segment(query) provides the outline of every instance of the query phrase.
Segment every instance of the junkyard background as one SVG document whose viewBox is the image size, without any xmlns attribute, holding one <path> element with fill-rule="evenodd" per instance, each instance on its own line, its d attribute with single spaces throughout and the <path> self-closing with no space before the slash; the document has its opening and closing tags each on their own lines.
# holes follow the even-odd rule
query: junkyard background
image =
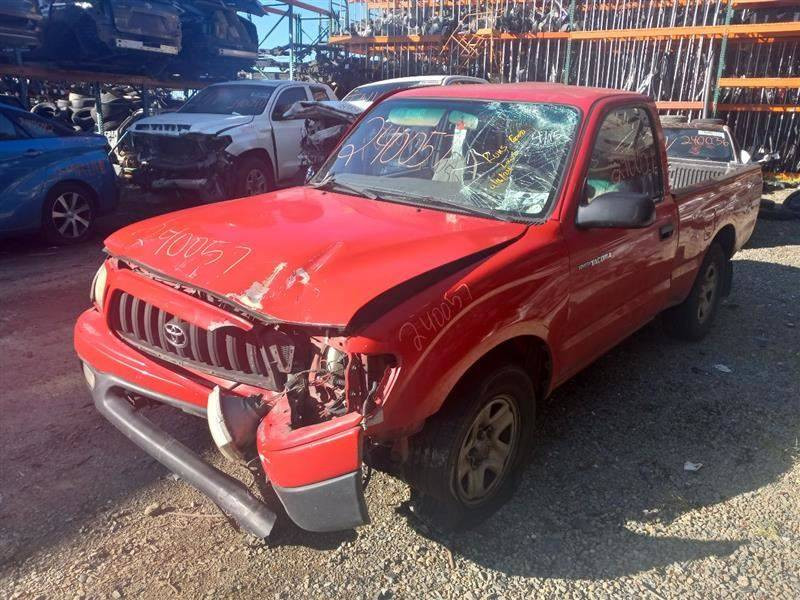
<svg viewBox="0 0 800 600">
<path fill-rule="evenodd" d="M 72 325 L 89 303 L 88 290 L 107 234 L 138 219 L 195 205 L 194 199 L 123 186 L 120 210 L 102 219 L 88 244 L 56 249 L 31 238 L 0 241 L 0 578 L 0 596 L 14 598 L 233 597 L 496 598 L 551 597 L 800 597 L 800 221 L 781 207 L 797 177 L 771 178 L 755 234 L 735 260 L 735 283 L 713 332 L 702 344 L 672 342 L 656 320 L 556 392 L 540 412 L 537 451 L 513 500 L 478 529 L 445 536 L 427 529 L 406 511 L 407 486 L 378 473 L 366 492 L 373 524 L 355 531 L 320 535 L 301 531 L 284 518 L 270 544 L 247 538 L 206 499 L 134 447 L 93 409 L 72 345 Z M 68 43 L 50 55 L 0 51 L 0 95 L 17 94 L 38 114 L 87 132 L 96 129 L 115 141 L 144 110 L 172 110 L 179 104 L 168 91 L 238 76 L 312 80 L 330 84 L 340 97 L 355 85 L 391 77 L 450 72 L 507 82 L 536 80 L 640 90 L 655 97 L 662 112 L 720 116 L 733 127 L 740 144 L 770 171 L 800 171 L 798 93 L 800 21 L 796 2 L 765 9 L 759 0 L 678 2 L 505 2 L 465 3 L 382 1 L 344 4 L 336 0 L 304 12 L 294 1 L 280 5 L 291 43 L 259 35 L 249 65 L 216 65 L 177 55 L 176 62 L 107 62 L 67 56 Z M 202 420 L 167 410 L 149 410 L 148 415 L 224 470 Z"/>
<path fill-rule="evenodd" d="M 175 1 L 156 15 L 132 16 L 125 35 L 149 34 L 134 44 L 162 45 L 170 53 L 101 52 L 110 23 L 92 3 L 14 0 L 10 9 L 0 8 L 0 22 L 12 17 L 23 22 L 14 33 L 16 47 L 0 49 L 0 95 L 15 92 L 43 114 L 121 137 L 128 116 L 171 108 L 163 89 L 194 90 L 211 82 L 238 77 L 307 79 L 331 85 L 339 98 L 358 85 L 393 77 L 452 74 L 476 76 L 495 83 L 542 81 L 640 91 L 656 99 L 661 112 L 722 118 L 735 132 L 739 144 L 770 171 L 800 172 L 800 121 L 798 117 L 800 62 L 800 4 L 794 1 L 734 0 L 656 0 L 641 2 L 589 0 L 486 0 L 479 2 L 422 0 L 314 1 L 286 0 L 272 7 L 254 0 Z M 137 95 L 148 88 L 156 99 L 152 106 Z M 91 97 L 106 108 L 92 112 Z M 81 5 L 76 17 L 66 9 L 72 5 Z M 98 40 L 86 33 L 97 29 Z M 88 29 L 83 18 L 93 20 Z"/>
<path fill-rule="evenodd" d="M 182 206 L 131 193 L 115 216 L 109 217 L 92 243 L 63 250 L 17 241 L 0 244 L 0 395 L 2 455 L 0 470 L 0 591 L 10 598 L 231 597 L 495 598 L 548 597 L 735 597 L 796 598 L 800 593 L 800 322 L 800 228 L 797 221 L 760 220 L 749 244 L 735 259 L 735 286 L 710 337 L 690 346 L 667 338 L 656 320 L 556 392 L 540 413 L 538 448 L 513 501 L 477 529 L 443 537 L 425 529 L 403 510 L 409 489 L 394 479 L 377 474 L 366 492 L 373 524 L 353 532 L 320 535 L 303 532 L 284 519 L 271 544 L 260 543 L 233 529 L 213 504 L 134 447 L 95 412 L 71 346 L 72 324 L 88 303 L 88 283 L 99 261 L 103 235 L 129 221 Z M 163 408 L 148 414 L 218 466 L 227 469 L 214 451 L 203 421 Z M 685 471 L 686 461 L 703 465 L 696 471 Z M 789 191 L 771 193 L 779 202 Z"/>
</svg>

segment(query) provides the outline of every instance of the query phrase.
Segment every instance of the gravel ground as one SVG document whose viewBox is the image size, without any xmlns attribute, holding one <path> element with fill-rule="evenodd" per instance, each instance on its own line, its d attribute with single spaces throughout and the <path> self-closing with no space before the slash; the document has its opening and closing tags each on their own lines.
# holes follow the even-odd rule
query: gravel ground
<svg viewBox="0 0 800 600">
<path fill-rule="evenodd" d="M 609 597 L 798 598 L 800 587 L 800 222 L 759 221 L 751 242 L 736 256 L 734 286 L 711 335 L 699 344 L 680 343 L 665 336 L 658 322 L 653 322 L 557 391 L 541 410 L 537 449 L 513 500 L 478 529 L 446 536 L 429 531 L 406 513 L 407 486 L 378 473 L 366 492 L 373 523 L 356 531 L 322 535 L 302 532 L 284 519 L 269 546 L 237 532 L 210 502 L 134 447 L 93 410 L 71 344 L 72 324 L 88 303 L 89 282 L 100 260 L 101 237 L 81 247 L 55 250 L 29 242 L 0 242 L 0 449 L 0 596 L 6 598 L 247 597 L 286 598 L 438 598 Z M 164 408 L 151 411 L 151 416 L 180 439 L 220 464 L 202 420 Z M 129 221 L 178 206 L 128 193 L 121 212 L 103 224 L 103 234 Z M 686 461 L 703 464 L 697 472 L 684 471 Z"/>
</svg>

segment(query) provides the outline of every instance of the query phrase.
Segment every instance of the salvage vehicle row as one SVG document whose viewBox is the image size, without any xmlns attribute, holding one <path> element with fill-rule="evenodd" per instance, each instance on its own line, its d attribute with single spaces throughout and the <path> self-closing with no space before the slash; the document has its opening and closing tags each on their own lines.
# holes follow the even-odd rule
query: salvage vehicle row
<svg viewBox="0 0 800 600">
<path fill-rule="evenodd" d="M 0 48 L 26 49 L 34 60 L 52 61 L 63 67 L 113 69 L 121 72 L 142 73 L 157 76 L 179 73 L 187 77 L 234 77 L 238 71 L 252 66 L 258 57 L 258 37 L 255 24 L 236 12 L 259 16 L 266 14 L 263 6 L 255 0 L 153 0 L 146 2 L 135 0 L 49 0 L 38 2 L 31 0 L 4 0 L 0 9 Z"/>
<path fill-rule="evenodd" d="M 459 76 L 427 76 L 398 78 L 364 85 L 354 89 L 339 102 L 328 85 L 306 82 L 253 80 L 215 84 L 200 92 L 176 113 L 152 117 L 139 122 L 131 131 L 130 148 L 121 160 L 125 177 L 147 189 L 165 189 L 192 190 L 206 201 L 265 192 L 294 180 L 301 181 L 316 171 L 352 122 L 377 99 L 389 92 L 413 87 L 482 84 L 486 80 Z"/>
</svg>

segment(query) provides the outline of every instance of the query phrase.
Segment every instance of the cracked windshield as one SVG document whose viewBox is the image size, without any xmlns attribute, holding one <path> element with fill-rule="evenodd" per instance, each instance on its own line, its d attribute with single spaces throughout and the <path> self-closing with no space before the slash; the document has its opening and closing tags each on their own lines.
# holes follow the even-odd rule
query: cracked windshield
<svg viewBox="0 0 800 600">
<path fill-rule="evenodd" d="M 377 106 L 357 128 L 311 182 L 312 186 L 374 198 L 484 215 L 500 219 L 541 217 L 546 213 L 558 189 L 579 120 L 578 110 L 564 105 L 489 101 L 452 101 L 424 99 L 388 100 Z"/>
</svg>

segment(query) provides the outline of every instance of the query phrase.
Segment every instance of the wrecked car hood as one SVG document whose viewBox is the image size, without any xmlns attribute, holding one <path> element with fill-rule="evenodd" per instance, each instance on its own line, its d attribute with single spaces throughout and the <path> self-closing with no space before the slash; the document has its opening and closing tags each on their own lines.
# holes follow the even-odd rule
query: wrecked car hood
<svg viewBox="0 0 800 600">
<path fill-rule="evenodd" d="M 122 229 L 105 240 L 110 254 L 131 260 L 148 269 L 233 302 L 268 319 L 276 321 L 346 327 L 356 311 L 378 295 L 413 278 L 473 254 L 512 241 L 525 231 L 526 225 L 457 214 L 297 187 L 264 195 L 203 206 L 149 219 Z"/>
<path fill-rule="evenodd" d="M 333 120 L 333 121 L 351 123 L 363 112 L 363 109 L 350 102 L 329 100 L 323 101 L 299 101 L 292 105 L 289 110 L 284 113 L 284 118 L 299 118 Z"/>
<path fill-rule="evenodd" d="M 253 121 L 254 117 L 245 115 L 226 115 L 191 113 L 168 113 L 158 116 L 145 118 L 137 121 L 131 130 L 136 133 L 148 133 L 164 135 L 179 135 L 190 132 L 214 135 L 235 127 L 248 124 Z"/>
<path fill-rule="evenodd" d="M 363 112 L 369 108 L 373 103 L 372 101 L 364 100 L 349 100 L 344 102 L 354 107 Z"/>
</svg>

